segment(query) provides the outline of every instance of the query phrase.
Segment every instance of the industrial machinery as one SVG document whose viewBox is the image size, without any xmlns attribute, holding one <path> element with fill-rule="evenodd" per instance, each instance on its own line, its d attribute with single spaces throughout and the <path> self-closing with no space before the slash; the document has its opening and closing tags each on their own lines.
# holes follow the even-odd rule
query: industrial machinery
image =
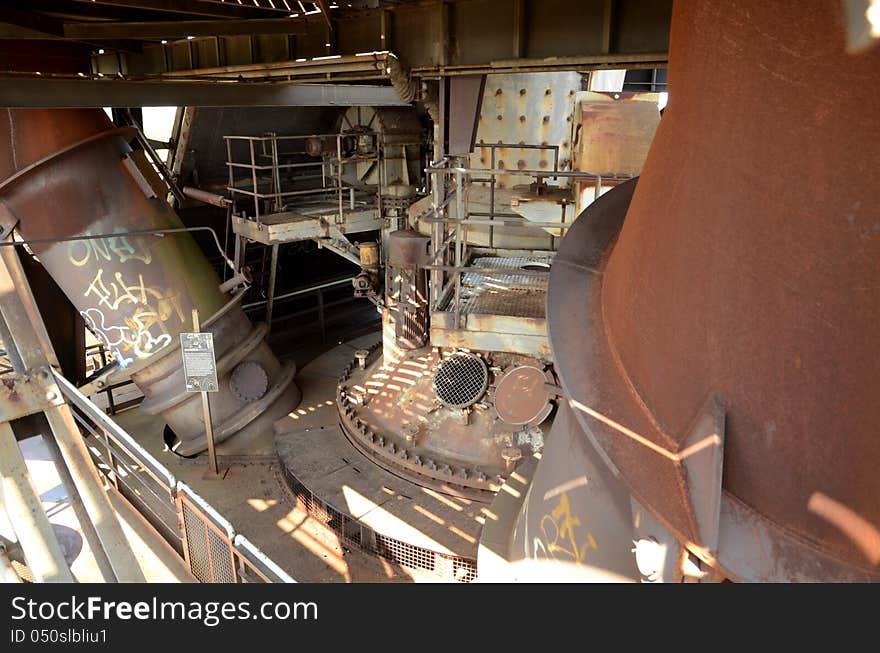
<svg viewBox="0 0 880 653">
<path fill-rule="evenodd" d="M 7 109 L 0 138 L 3 156 L 0 160 L 0 203 L 4 236 L 24 241 L 57 282 L 93 332 L 115 357 L 116 365 L 136 383 L 146 398 L 140 410 L 161 415 L 177 438 L 173 449 L 182 455 L 194 455 L 207 449 L 203 411 L 197 394 L 186 392 L 179 350 L 179 334 L 192 329 L 192 311 L 198 311 L 203 329 L 213 332 L 219 387 L 213 402 L 214 439 L 218 445 L 235 436 L 240 447 L 299 402 L 299 391 L 293 381 L 295 365 L 281 365 L 264 341 L 267 325 L 252 325 L 239 306 L 245 283 L 239 276 L 223 284 L 165 200 L 165 188 L 141 151 L 128 145 L 134 134 L 133 129 L 114 127 L 102 110 L 19 110 Z"/>
<path fill-rule="evenodd" d="M 880 167 L 877 2 L 732 3 L 721 0 L 593 3 L 560 26 L 535 3 L 441 1 L 343 8 L 317 32 L 313 21 L 291 40 L 289 14 L 244 55 L 233 35 L 146 44 L 142 55 L 93 57 L 95 84 L 173 89 L 209 104 L 230 91 L 264 107 L 320 107 L 300 120 L 211 132 L 215 174 L 208 187 L 178 190 L 137 130 L 94 109 L 4 109 L 0 137 L 0 279 L 17 290 L 0 296 L 0 336 L 31 323 L 27 365 L 12 352 L 16 380 L 0 387 L 0 403 L 30 402 L 49 415 L 76 473 L 106 578 L 140 579 L 140 568 L 124 547 L 99 479 L 63 401 L 137 455 L 141 445 L 94 409 L 57 370 L 13 248 L 46 269 L 116 363 L 89 380 L 86 391 L 129 377 L 145 395 L 138 412 L 168 425 L 172 450 L 192 458 L 206 448 L 204 407 L 184 388 L 179 339 L 198 315 L 217 352 L 219 391 L 210 398 L 220 452 L 272 468 L 270 480 L 239 470 L 248 494 L 234 497 L 280 556 L 300 545 L 324 559 L 359 549 L 412 572 L 453 581 L 723 582 L 880 581 L 880 417 L 875 405 L 880 386 Z M 280 246 L 295 242 L 319 258 L 325 248 L 355 266 L 343 280 L 380 328 L 326 345 L 326 335 L 300 368 L 282 358 L 294 338 L 276 330 L 269 348 Z M 234 255 L 215 239 L 230 280 L 221 281 L 189 230 L 166 202 L 169 187 L 179 206 L 188 197 L 214 205 L 205 221 L 226 217 Z M 265 324 L 251 324 L 241 305 L 250 280 L 245 257 L 258 246 L 269 263 Z M 194 503 L 153 456 L 143 458 L 184 529 Z M 212 552 L 219 545 L 236 573 L 237 534 L 198 523 L 206 543 L 204 577 L 215 581 Z M 54 563 L 64 556 L 40 515 L 22 537 Z M 1 476 L 23 475 L 13 432 L 0 421 Z M 35 557 L 35 578 L 69 580 L 65 568 Z M 663 113 L 655 81 L 667 61 L 670 96 Z M 199 11 L 263 12 L 271 8 L 215 3 Z M 12 507 L 23 515 L 40 501 L 33 491 Z M 41 99 L 31 78 L 13 88 L 24 97 Z M 487 34 L 494 9 L 511 11 Z M 198 119 L 187 105 L 177 127 Z M 163 452 L 172 465 L 199 465 Z M 321 536 L 306 534 L 307 520 L 319 525 Z"/>
<path fill-rule="evenodd" d="M 486 551 L 486 560 L 501 552 L 514 567 L 502 567 L 504 576 L 598 578 L 602 570 L 645 580 L 876 581 L 880 576 L 878 459 L 877 374 L 877 227 L 870 218 L 878 203 L 875 159 L 880 138 L 875 118 L 880 99 L 875 87 L 858 83 L 880 71 L 880 51 L 848 55 L 834 2 L 805 14 L 793 5 L 753 6 L 746 21 L 729 2 L 676 3 L 668 74 L 674 90 L 640 178 L 616 188 L 589 207 L 565 237 L 551 272 L 548 296 L 549 334 L 564 394 L 564 420 L 557 420 L 524 502 L 515 508 L 515 540 Z M 705 92 L 722 62 L 737 93 L 721 95 Z"/>
<path fill-rule="evenodd" d="M 483 114 L 493 111 L 490 103 L 509 93 L 516 110 L 538 91 L 557 121 L 552 132 L 541 114 L 510 121 L 474 120 L 481 157 L 449 156 L 427 167 L 431 196 L 411 202 L 406 213 L 409 227 L 388 232 L 383 239 L 382 340 L 352 351 L 344 344 L 303 370 L 304 383 L 330 385 L 311 370 L 348 352 L 348 360 L 334 389 L 336 414 L 288 416 L 276 423 L 276 444 L 286 479 L 296 495 L 343 538 L 385 557 L 456 580 L 471 580 L 477 576 L 477 555 L 482 531 L 501 489 L 521 478 L 519 467 L 540 459 L 562 394 L 548 337 L 546 313 L 547 283 L 561 238 L 571 226 L 575 209 L 638 173 L 659 118 L 656 94 L 603 94 L 580 90 L 581 78 L 576 73 L 490 77 L 483 92 Z M 582 144 L 588 137 L 593 144 L 619 137 L 626 145 L 604 155 L 607 168 L 600 174 L 584 166 L 597 159 L 594 150 Z M 378 492 L 386 488 L 406 503 L 390 502 Z M 351 492 L 378 506 L 367 512 Z M 331 492 L 322 469 L 333 468 Z M 520 164 L 507 170 L 504 162 L 521 156 Z M 514 142 L 524 137 L 556 142 Z M 571 142 L 579 155 L 572 169 Z M 570 119 L 574 114 L 583 120 L 575 127 Z"/>
</svg>

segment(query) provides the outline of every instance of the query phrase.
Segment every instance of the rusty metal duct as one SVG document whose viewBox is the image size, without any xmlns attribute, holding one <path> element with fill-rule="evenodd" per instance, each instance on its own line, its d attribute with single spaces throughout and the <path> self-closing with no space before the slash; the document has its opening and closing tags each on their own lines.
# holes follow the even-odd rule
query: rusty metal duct
<svg viewBox="0 0 880 653">
<path fill-rule="evenodd" d="M 191 310 L 198 309 L 204 330 L 213 331 L 221 390 L 212 397 L 215 440 L 219 443 L 237 434 L 234 445 L 240 451 L 253 435 L 271 428 L 271 423 L 299 403 L 300 392 L 292 381 L 296 368 L 291 364 L 282 366 L 265 343 L 266 325 L 252 325 L 240 307 L 243 289 L 224 292 L 214 271 L 188 232 L 32 244 L 32 250 L 144 394 L 143 411 L 162 415 L 180 439 L 176 452 L 189 456 L 207 448 L 198 393 L 185 393 L 178 334 L 192 329 Z M 163 199 L 165 192 L 155 172 L 141 154 L 127 145 L 134 133 L 128 128 L 115 128 L 101 109 L 68 110 L 6 109 L 0 125 L 0 219 L 6 236 L 15 223 L 23 239 L 38 241 L 101 234 L 182 228 L 182 222 Z M 243 376 L 255 380 L 245 389 L 229 381 Z M 235 374 L 245 364 L 248 374 Z"/>
<path fill-rule="evenodd" d="M 708 0 L 675 2 L 669 66 L 670 99 L 630 205 L 631 184 L 620 187 L 594 205 L 567 236 L 552 271 L 548 307 L 552 346 L 564 387 L 581 424 L 610 467 L 681 542 L 733 578 L 765 580 L 880 580 L 880 410 L 880 153 L 880 48 L 848 56 L 840 3 L 736 3 Z"/>
</svg>

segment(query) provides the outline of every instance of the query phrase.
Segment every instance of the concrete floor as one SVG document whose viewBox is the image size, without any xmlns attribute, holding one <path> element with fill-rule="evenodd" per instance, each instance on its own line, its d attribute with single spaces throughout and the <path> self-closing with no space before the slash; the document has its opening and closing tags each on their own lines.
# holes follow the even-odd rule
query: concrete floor
<svg viewBox="0 0 880 653">
<path fill-rule="evenodd" d="M 275 462 L 223 462 L 220 480 L 206 477 L 207 458 L 184 459 L 168 451 L 162 440 L 164 421 L 133 408 L 118 414 L 114 419 L 134 437 L 180 480 L 189 485 L 231 523 L 236 531 L 243 534 L 295 579 L 301 582 L 351 582 L 408 581 L 411 577 L 404 570 L 357 550 L 350 550 L 325 526 L 307 514 L 285 486 Z"/>
</svg>

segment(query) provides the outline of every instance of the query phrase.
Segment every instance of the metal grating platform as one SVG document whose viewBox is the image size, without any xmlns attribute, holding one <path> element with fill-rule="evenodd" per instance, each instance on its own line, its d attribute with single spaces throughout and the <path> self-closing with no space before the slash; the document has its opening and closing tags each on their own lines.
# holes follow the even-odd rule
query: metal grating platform
<svg viewBox="0 0 880 653">
<path fill-rule="evenodd" d="M 510 269 L 510 274 L 491 272 L 483 273 L 472 271 L 462 274 L 461 303 L 461 314 L 503 315 L 513 317 L 536 318 L 545 318 L 545 304 L 548 278 L 516 273 L 529 265 L 538 270 L 545 265 L 548 273 L 551 257 L 503 257 L 485 256 L 471 261 L 471 267 L 494 269 Z M 451 295 L 441 307 L 442 311 L 451 311 L 454 307 L 454 299 Z"/>
</svg>

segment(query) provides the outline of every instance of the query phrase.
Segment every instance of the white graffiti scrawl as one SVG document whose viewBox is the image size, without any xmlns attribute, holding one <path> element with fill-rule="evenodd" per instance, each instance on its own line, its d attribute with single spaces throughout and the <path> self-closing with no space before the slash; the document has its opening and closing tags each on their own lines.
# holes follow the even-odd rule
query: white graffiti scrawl
<svg viewBox="0 0 880 653">
<path fill-rule="evenodd" d="M 115 272 L 111 280 L 105 279 L 103 267 L 97 273 L 83 295 L 94 300 L 99 306 L 80 311 L 89 327 L 115 356 L 120 365 L 124 367 L 137 360 L 144 359 L 171 343 L 172 337 L 165 324 L 170 318 L 182 324 L 184 316 L 176 294 L 164 293 L 147 285 L 141 273 L 127 280 L 122 272 Z M 107 316 L 112 312 L 118 316 L 111 319 Z"/>
</svg>

